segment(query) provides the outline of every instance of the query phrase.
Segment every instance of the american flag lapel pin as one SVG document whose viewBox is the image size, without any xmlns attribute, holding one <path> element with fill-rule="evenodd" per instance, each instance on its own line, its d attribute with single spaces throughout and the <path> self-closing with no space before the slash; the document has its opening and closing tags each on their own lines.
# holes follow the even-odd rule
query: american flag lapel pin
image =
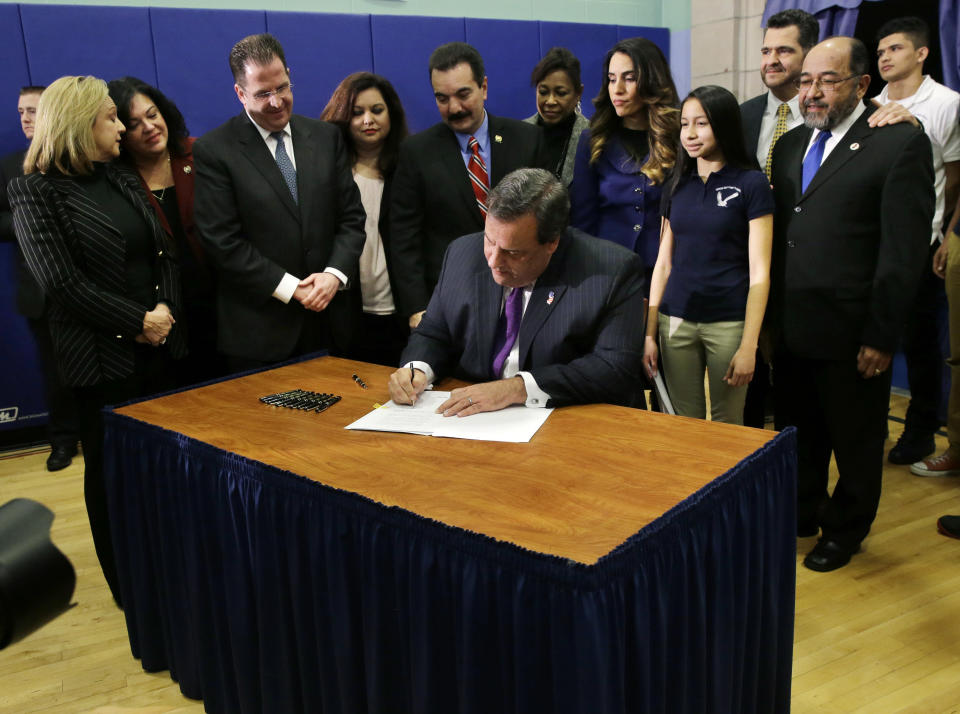
<svg viewBox="0 0 960 714">
<path fill-rule="evenodd" d="M 552 305 L 553 301 L 554 301 L 555 293 L 554 291 L 550 291 L 547 298 L 546 303 L 548 305 Z"/>
</svg>

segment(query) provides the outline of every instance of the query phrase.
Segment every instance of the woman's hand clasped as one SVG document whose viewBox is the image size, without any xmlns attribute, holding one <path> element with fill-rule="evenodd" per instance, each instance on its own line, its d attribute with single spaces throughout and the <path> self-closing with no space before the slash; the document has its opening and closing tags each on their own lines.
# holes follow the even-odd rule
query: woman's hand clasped
<svg viewBox="0 0 960 714">
<path fill-rule="evenodd" d="M 143 324 L 143 331 L 136 341 L 144 341 L 154 346 L 158 346 L 164 344 L 175 322 L 175 321 L 166 304 L 162 303 L 158 303 L 154 309 L 145 313 Z M 139 339 L 141 336 L 143 340 Z"/>
</svg>

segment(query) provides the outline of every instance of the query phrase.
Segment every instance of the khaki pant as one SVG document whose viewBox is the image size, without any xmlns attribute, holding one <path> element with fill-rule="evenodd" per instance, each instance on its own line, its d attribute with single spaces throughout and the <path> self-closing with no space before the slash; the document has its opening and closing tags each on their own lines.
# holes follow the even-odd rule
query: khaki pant
<svg viewBox="0 0 960 714">
<path fill-rule="evenodd" d="M 729 387 L 723 380 L 732 358 L 741 343 L 744 321 L 728 321 L 708 323 L 692 322 L 661 314 L 658 323 L 664 376 L 670 396 L 677 414 L 704 419 L 706 415 L 706 399 L 704 389 L 704 373 L 706 369 L 708 379 L 712 420 L 742 425 L 747 387 Z"/>
<path fill-rule="evenodd" d="M 948 304 L 948 312 L 950 357 L 947 361 L 951 368 L 951 385 L 948 404 L 947 427 L 948 437 L 951 449 L 960 452 L 960 240 L 952 231 L 947 237 L 948 245 L 948 258 L 945 276 L 945 288 Z"/>
</svg>

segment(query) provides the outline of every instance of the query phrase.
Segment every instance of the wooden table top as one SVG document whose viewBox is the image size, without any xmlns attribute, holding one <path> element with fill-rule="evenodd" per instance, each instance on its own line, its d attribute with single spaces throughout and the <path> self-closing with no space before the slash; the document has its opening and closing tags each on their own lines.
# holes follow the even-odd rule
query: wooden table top
<svg viewBox="0 0 960 714">
<path fill-rule="evenodd" d="M 607 405 L 590 405 L 556 409 L 529 443 L 511 444 L 343 429 L 389 397 L 386 385 L 391 368 L 326 357 L 247 376 L 120 408 L 119 413 L 190 436 L 223 449 L 417 514 L 541 552 L 592 564 L 644 526 L 773 439 L 776 433 Z M 342 395 L 341 401 L 321 414 L 265 406 L 258 397 L 299 388 Z M 351 377 L 356 372 L 370 388 L 362 390 Z"/>
</svg>

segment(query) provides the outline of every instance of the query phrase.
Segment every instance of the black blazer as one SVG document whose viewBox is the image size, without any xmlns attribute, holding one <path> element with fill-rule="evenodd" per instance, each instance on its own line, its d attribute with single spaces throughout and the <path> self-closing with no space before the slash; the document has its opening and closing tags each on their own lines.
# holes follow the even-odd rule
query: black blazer
<svg viewBox="0 0 960 714">
<path fill-rule="evenodd" d="M 6 187 L 12 179 L 23 175 L 22 166 L 26 151 L 19 151 L 8 155 L 0 161 L 0 241 L 16 243 L 16 236 L 14 231 L 12 210 L 7 195 Z M 42 290 L 29 270 L 18 247 L 16 306 L 19 313 L 31 319 L 39 319 L 44 315 L 45 298 Z"/>
<path fill-rule="evenodd" d="M 923 130 L 904 124 L 870 129 L 866 120 L 874 109 L 869 106 L 823 163 L 805 192 L 801 193 L 802 159 L 813 130 L 801 125 L 783 135 L 774 148 L 772 181 L 776 206 L 771 284 L 771 323 L 780 346 L 801 357 L 815 359 L 853 359 L 862 344 L 892 354 L 896 349 L 923 271 L 928 270 L 929 230 L 935 205 L 931 145 Z"/>
<path fill-rule="evenodd" d="M 364 242 L 365 216 L 339 129 L 325 122 L 293 114 L 290 122 L 297 172 L 299 203 L 295 203 L 272 154 L 245 112 L 199 138 L 193 148 L 196 172 L 194 217 L 199 233 L 218 272 L 218 346 L 227 355 L 272 362 L 289 357 L 294 351 L 308 312 L 295 299 L 286 305 L 271 296 L 286 272 L 300 278 L 332 266 L 347 275 L 350 289 L 356 288 L 358 261 Z M 337 310 L 342 296 L 336 296 L 327 310 Z"/>
<path fill-rule="evenodd" d="M 764 93 L 747 101 L 740 105 L 742 127 L 745 146 L 750 156 L 756 156 L 758 145 L 763 113 L 766 107 L 768 99 L 767 92 Z"/>
<path fill-rule="evenodd" d="M 142 332 L 144 315 L 160 301 L 166 302 L 175 318 L 180 316 L 180 278 L 173 245 L 157 220 L 141 188 L 136 174 L 108 164 L 105 169 L 108 180 L 135 206 L 152 230 L 158 277 L 155 305 L 142 305 L 128 298 L 125 282 L 126 242 L 105 212 L 89 198 L 76 179 L 52 172 L 46 174 L 34 173 L 12 180 L 8 189 L 16 235 L 30 271 L 50 299 L 48 319 L 58 367 L 67 385 L 86 386 L 122 379 L 134 373 L 134 338 Z M 175 358 L 187 352 L 178 322 L 168 337 L 166 347 Z"/>
<path fill-rule="evenodd" d="M 444 252 L 451 241 L 460 236 L 483 230 L 484 220 L 476 201 L 455 134 L 445 123 L 440 123 L 407 139 L 402 146 L 393 189 L 390 227 L 392 264 L 398 279 L 394 295 L 399 313 L 408 316 L 424 309 L 439 276 Z M 510 172 L 522 167 L 543 167 L 542 131 L 534 125 L 511 119 L 496 117 L 488 113 L 491 144 L 491 188 Z"/>
<path fill-rule="evenodd" d="M 531 372 L 539 387 L 551 396 L 548 406 L 604 402 L 632 406 L 641 393 L 640 379 L 644 334 L 644 271 L 639 256 L 612 242 L 595 238 L 571 227 L 563 236 L 544 273 L 537 280 L 519 329 L 519 369 Z M 400 364 L 416 359 L 430 364 L 438 378 L 451 375 L 474 382 L 491 380 L 493 346 L 502 302 L 502 287 L 495 283 L 483 253 L 483 233 L 475 233 L 452 242 L 446 253 L 439 281 L 420 325 L 411 335 Z"/>
</svg>

